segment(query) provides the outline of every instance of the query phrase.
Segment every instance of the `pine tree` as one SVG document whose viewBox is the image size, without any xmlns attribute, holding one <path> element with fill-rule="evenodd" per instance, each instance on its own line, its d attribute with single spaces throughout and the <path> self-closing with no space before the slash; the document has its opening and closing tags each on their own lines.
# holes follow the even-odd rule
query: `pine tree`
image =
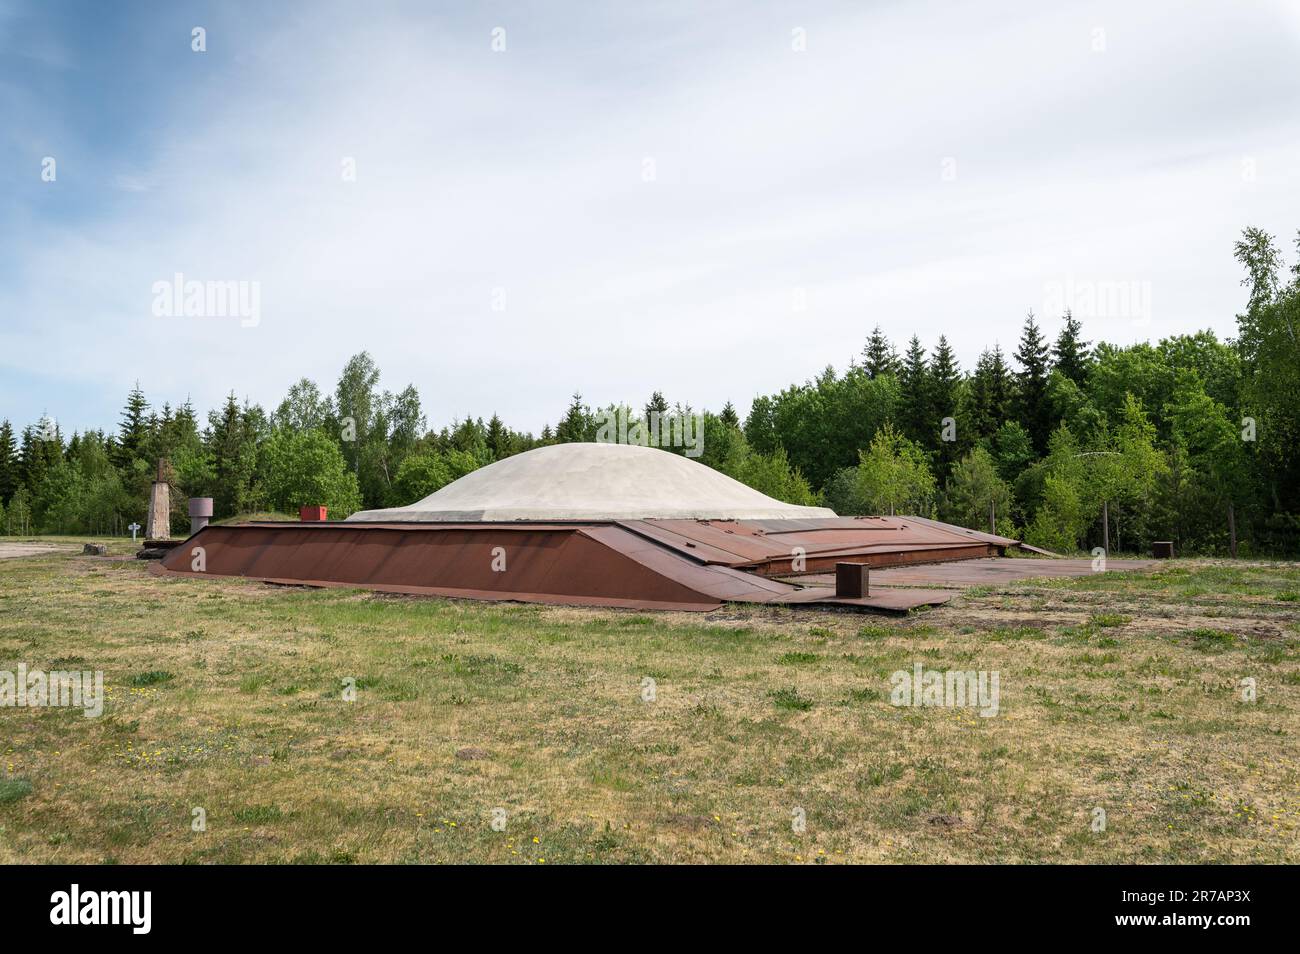
<svg viewBox="0 0 1300 954">
<path fill-rule="evenodd" d="M 152 456 L 172 459 L 179 453 L 193 453 L 197 451 L 200 443 L 197 426 L 192 407 L 187 403 L 174 412 L 165 404 Z"/>
<path fill-rule="evenodd" d="M 486 444 L 494 460 L 499 460 L 503 459 L 511 454 L 511 441 L 510 434 L 497 413 L 493 414 L 487 426 L 486 437 Z"/>
<path fill-rule="evenodd" d="M 127 402 L 122 412 L 117 445 L 117 457 L 114 461 L 115 465 L 124 470 L 130 469 L 134 459 L 143 455 L 150 430 L 148 417 L 149 405 L 137 381 L 128 396 Z"/>
<path fill-rule="evenodd" d="M 582 397 L 579 392 L 575 392 L 564 417 L 557 426 L 555 433 L 555 439 L 558 443 L 579 442 L 587 442 L 594 439 L 594 430 L 592 418 L 589 410 L 582 402 Z"/>
<path fill-rule="evenodd" d="M 62 438 L 56 426 L 52 426 L 47 417 L 38 426 L 26 426 L 22 433 L 18 467 L 21 484 L 29 490 L 33 499 L 39 494 L 51 470 L 61 462 L 63 457 Z M 45 436 L 51 431 L 51 436 Z"/>
<path fill-rule="evenodd" d="M 975 432 L 968 436 L 976 440 L 992 436 L 1008 418 L 1011 394 L 1011 379 L 1000 346 L 995 345 L 992 351 L 986 350 L 981 354 L 967 388 L 969 411 L 968 415 L 970 429 Z"/>
<path fill-rule="evenodd" d="M 945 336 L 941 335 L 928 364 L 929 417 L 936 422 L 944 417 L 956 415 L 958 392 L 961 379 L 960 367 L 953 351 Z"/>
<path fill-rule="evenodd" d="M 15 435 L 10 420 L 0 421 L 0 504 L 11 498 L 21 484 L 20 463 Z"/>
<path fill-rule="evenodd" d="M 186 402 L 177 409 L 176 420 L 179 426 L 184 428 L 187 424 L 197 432 L 197 415 L 189 397 L 187 396 Z"/>
<path fill-rule="evenodd" d="M 1081 340 L 1081 324 L 1068 310 L 1064 316 L 1065 326 L 1058 336 L 1052 352 L 1056 369 L 1082 388 L 1085 384 L 1091 362 L 1089 343 Z"/>
<path fill-rule="evenodd" d="M 884 336 L 881 328 L 877 324 L 863 349 L 864 368 L 871 379 L 886 374 L 897 375 L 902 367 L 896 350 L 890 340 Z"/>
<path fill-rule="evenodd" d="M 1052 427 L 1051 412 L 1047 399 L 1048 376 L 1050 371 L 1048 346 L 1031 310 L 1026 319 L 1015 357 L 1021 369 L 1016 373 L 1016 384 L 1013 404 L 1018 419 L 1029 433 L 1036 449 L 1040 454 L 1045 452 Z"/>
<path fill-rule="evenodd" d="M 944 418 L 958 419 L 962 378 L 959 364 L 945 335 L 940 337 L 928 363 L 926 378 L 926 400 L 927 404 L 924 446 L 936 448 L 938 452 L 935 464 L 936 475 L 944 480 L 959 457 L 963 447 L 967 446 L 961 429 L 945 431 Z M 945 436 L 953 438 L 945 441 Z"/>
<path fill-rule="evenodd" d="M 252 487 L 256 470 L 258 417 L 253 408 L 246 407 L 242 411 L 232 391 L 220 412 L 209 413 L 208 449 L 211 455 L 215 477 L 214 508 L 217 516 L 232 516 L 253 504 Z"/>
<path fill-rule="evenodd" d="M 727 400 L 719 416 L 720 421 L 729 427 L 739 427 L 739 420 L 738 415 L 732 403 Z"/>
<path fill-rule="evenodd" d="M 938 422 L 929 420 L 928 381 L 925 353 L 918 336 L 913 334 L 898 375 L 901 401 L 900 415 L 902 430 L 908 438 L 924 447 L 931 448 L 938 442 Z"/>
<path fill-rule="evenodd" d="M 654 391 L 649 402 L 645 406 L 644 410 L 647 429 L 657 418 L 661 423 L 667 416 L 668 404 L 661 391 Z"/>
</svg>

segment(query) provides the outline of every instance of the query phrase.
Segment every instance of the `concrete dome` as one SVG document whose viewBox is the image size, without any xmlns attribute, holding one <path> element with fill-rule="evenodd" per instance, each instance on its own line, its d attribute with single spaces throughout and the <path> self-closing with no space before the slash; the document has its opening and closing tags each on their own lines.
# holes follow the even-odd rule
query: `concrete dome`
<svg viewBox="0 0 1300 954">
<path fill-rule="evenodd" d="M 787 504 L 767 496 L 701 463 L 660 449 L 615 443 L 569 443 L 542 447 L 499 461 L 468 474 L 410 506 L 357 512 L 348 521 L 409 522 L 682 519 L 744 519 L 753 520 L 836 517 L 831 509 Z"/>
</svg>

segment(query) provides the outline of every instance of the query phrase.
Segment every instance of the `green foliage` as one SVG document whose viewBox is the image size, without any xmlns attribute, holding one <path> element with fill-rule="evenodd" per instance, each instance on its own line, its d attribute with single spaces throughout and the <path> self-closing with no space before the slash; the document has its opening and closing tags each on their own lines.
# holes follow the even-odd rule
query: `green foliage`
<svg viewBox="0 0 1300 954">
<path fill-rule="evenodd" d="M 843 516 L 868 514 L 868 509 L 859 492 L 858 481 L 858 467 L 845 467 L 837 471 L 827 483 L 823 491 L 823 505 Z"/>
<path fill-rule="evenodd" d="M 929 516 L 933 509 L 936 482 L 929 468 L 925 454 L 917 445 L 895 430 L 891 425 L 886 425 L 874 437 L 868 450 L 861 452 L 857 478 L 857 494 L 870 512 L 891 514 L 900 513 Z"/>
<path fill-rule="evenodd" d="M 705 411 L 703 418 L 702 451 L 699 462 L 718 470 L 726 471 L 726 462 L 732 458 L 747 441 L 739 426 L 735 410 L 728 404 L 718 416 Z"/>
<path fill-rule="evenodd" d="M 272 423 L 276 428 L 297 431 L 328 428 L 335 415 L 331 398 L 322 395 L 318 386 L 311 379 L 303 378 L 290 387 L 286 396 L 272 416 Z"/>
<path fill-rule="evenodd" d="M 1058 336 L 1052 350 L 1056 370 L 1079 389 L 1085 386 L 1091 365 L 1091 356 L 1089 350 L 1089 343 L 1082 340 L 1082 329 L 1081 324 L 1068 310 L 1064 317 L 1065 324 Z"/>
<path fill-rule="evenodd" d="M 489 421 L 484 438 L 484 443 L 493 460 L 503 459 L 515 452 L 515 444 L 514 437 L 495 412 Z"/>
<path fill-rule="evenodd" d="M 898 372 L 900 401 L 899 420 L 901 428 L 906 435 L 924 446 L 931 446 L 925 439 L 927 432 L 938 428 L 938 419 L 930 417 L 929 394 L 930 381 L 925 353 L 918 336 L 913 335 Z"/>
<path fill-rule="evenodd" d="M 322 505 L 328 507 L 331 516 L 343 518 L 361 508 L 361 499 L 355 475 L 347 470 L 343 455 L 338 445 L 322 430 L 295 431 L 287 429 L 276 429 L 266 443 L 264 451 L 264 494 L 272 509 L 293 513 L 304 505 Z"/>
<path fill-rule="evenodd" d="M 1017 421 L 1006 421 L 991 438 L 992 455 L 998 474 L 1003 481 L 1012 482 L 1037 456 L 1030 433 Z"/>
<path fill-rule="evenodd" d="M 1092 403 L 1087 393 L 1071 378 L 1055 367 L 1048 379 L 1046 399 L 1052 420 L 1056 422 L 1055 426 L 1066 425 L 1077 434 L 1093 434 L 1104 424 L 1104 419 Z"/>
<path fill-rule="evenodd" d="M 1074 484 L 1067 477 L 1048 474 L 1045 481 L 1042 503 L 1025 531 L 1024 540 L 1029 544 L 1057 552 L 1069 553 L 1075 549 L 1088 521 Z"/>
<path fill-rule="evenodd" d="M 129 684 L 134 687 L 145 687 L 162 684 L 170 681 L 174 678 L 174 674 L 170 672 L 162 670 L 149 670 L 134 675 L 129 679 Z"/>
<path fill-rule="evenodd" d="M 1253 450 L 1275 510 L 1293 513 L 1300 509 L 1300 321 L 1300 257 L 1292 267 L 1289 282 L 1280 275 L 1281 256 L 1271 236 L 1259 229 L 1246 229 L 1234 253 L 1248 274 L 1244 282 L 1250 290 L 1247 312 L 1238 316 L 1239 348 L 1243 364 L 1242 413 L 1255 421 L 1256 439 Z M 1300 234 L 1295 242 L 1300 256 Z"/>
<path fill-rule="evenodd" d="M 391 505 L 398 506 L 414 503 L 481 466 L 481 459 L 466 451 L 453 448 L 443 452 L 424 450 L 408 456 L 400 466 L 394 483 Z"/>
<path fill-rule="evenodd" d="M 1096 524 L 1107 504 L 1111 521 L 1111 550 L 1122 549 L 1126 534 L 1133 543 L 1152 540 L 1155 529 L 1150 525 L 1158 490 L 1169 474 L 1168 458 L 1154 446 L 1154 429 L 1136 399 L 1127 394 L 1118 423 L 1085 446 L 1080 444 L 1066 425 L 1056 430 L 1049 443 L 1049 452 L 1037 470 L 1043 480 L 1033 519 L 1027 525 L 1025 540 L 1032 544 L 1055 550 L 1074 550 L 1084 545 L 1087 531 Z"/>
<path fill-rule="evenodd" d="M 5 420 L 0 423 L 0 504 L 9 499 L 21 484 L 21 474 L 17 443 L 10 420 Z"/>
<path fill-rule="evenodd" d="M 443 455 L 435 451 L 423 451 L 408 456 L 399 467 L 394 484 L 391 502 L 395 507 L 414 503 L 431 494 L 452 481 L 451 474 Z"/>
<path fill-rule="evenodd" d="M 397 394 L 379 390 L 380 372 L 373 359 L 367 352 L 360 352 L 347 362 L 337 383 L 332 405 L 314 399 L 310 389 L 299 384 L 296 400 L 286 411 L 290 419 L 310 420 L 317 415 L 326 419 L 325 430 L 339 442 L 347 466 L 356 476 L 363 506 L 382 507 L 391 497 L 393 480 L 404 457 L 414 450 L 426 424 L 417 390 L 411 384 Z"/>
<path fill-rule="evenodd" d="M 1018 419 L 1030 436 L 1037 453 L 1045 451 L 1052 426 L 1051 411 L 1048 401 L 1048 378 L 1050 370 L 1049 350 L 1031 311 L 1025 322 L 1015 357 L 1020 367 L 1015 377 L 1015 388 L 1012 402 Z"/>
<path fill-rule="evenodd" d="M 1117 613 L 1101 612 L 1099 613 L 1093 613 L 1089 619 L 1089 623 L 1094 626 L 1104 628 L 1121 627 L 1126 625 L 1132 621 L 1131 617 Z"/>
<path fill-rule="evenodd" d="M 595 417 L 590 408 L 583 404 L 581 394 L 575 392 L 566 413 L 557 426 L 555 435 L 557 443 L 590 442 L 595 440 L 597 427 Z M 662 402 L 662 395 L 657 395 Z"/>
<path fill-rule="evenodd" d="M 857 464 L 859 452 L 882 426 L 896 417 L 900 401 L 899 381 L 891 374 L 872 377 L 862 368 L 854 367 L 841 377 L 829 366 L 815 381 L 792 387 L 771 398 L 756 398 L 743 430 L 751 448 L 760 454 L 770 454 L 783 447 L 793 466 L 800 470 L 814 487 L 823 486 L 837 469 Z"/>
<path fill-rule="evenodd" d="M 992 456 L 983 447 L 976 447 L 955 466 L 946 484 L 940 501 L 939 514 L 944 521 L 973 529 L 988 530 L 990 506 L 994 508 L 996 517 L 1006 517 L 1010 511 L 1012 498 L 1011 490 L 1001 478 Z"/>
<path fill-rule="evenodd" d="M 958 440 L 969 443 L 992 436 L 1010 416 L 1013 394 L 1012 379 L 999 346 L 983 352 L 963 393 L 962 419 L 958 431 Z"/>
<path fill-rule="evenodd" d="M 30 795 L 34 788 L 28 778 L 19 776 L 0 780 L 0 805 L 16 802 Z"/>
<path fill-rule="evenodd" d="M 881 328 L 878 324 L 873 330 L 863 350 L 864 369 L 869 377 L 874 379 L 883 375 L 899 375 L 902 365 L 893 343 L 883 333 Z"/>
<path fill-rule="evenodd" d="M 809 711 L 813 706 L 813 700 L 801 695 L 796 687 L 788 687 L 772 691 L 768 693 L 774 704 L 779 709 L 797 711 Z"/>
<path fill-rule="evenodd" d="M 792 467 L 783 448 L 778 448 L 774 453 L 764 454 L 753 451 L 744 445 L 738 445 L 723 469 L 731 477 L 775 499 L 797 505 L 812 506 L 817 504 L 817 499 L 808 482 L 798 470 Z"/>
<path fill-rule="evenodd" d="M 1154 537 L 1143 518 L 1150 513 L 1156 489 L 1167 474 L 1168 466 L 1166 458 L 1155 446 L 1155 429 L 1133 395 L 1127 395 L 1117 426 L 1099 448 L 1084 455 L 1084 499 L 1089 517 L 1101 514 L 1102 501 L 1109 503 L 1109 514 L 1113 524 L 1111 536 L 1112 549 L 1122 549 L 1125 531 L 1147 541 Z"/>
<path fill-rule="evenodd" d="M 206 446 L 210 456 L 213 478 L 214 515 L 220 517 L 260 509 L 262 500 L 256 488 L 258 442 L 262 435 L 262 416 L 260 410 L 246 404 L 241 408 L 232 391 L 221 410 L 210 412 Z M 137 467 L 137 474 L 143 473 L 146 481 L 150 469 L 145 461 L 143 472 Z"/>
<path fill-rule="evenodd" d="M 184 496 L 189 497 L 214 496 L 217 479 L 213 455 L 209 448 L 203 445 L 192 448 L 185 448 L 178 451 L 172 458 L 171 462 L 178 485 Z"/>
<path fill-rule="evenodd" d="M 907 435 L 934 454 L 936 472 L 939 477 L 946 476 L 959 456 L 962 448 L 969 445 L 963 428 L 955 442 L 942 440 L 944 418 L 952 418 L 955 422 L 959 416 L 964 388 L 960 368 L 954 353 L 945 336 L 940 335 L 928 364 L 926 378 L 926 407 L 925 428 L 919 433 L 911 433 Z"/>
<path fill-rule="evenodd" d="M 132 460 L 144 454 L 148 428 L 147 414 L 149 406 L 137 380 L 128 396 L 127 403 L 121 415 L 116 463 L 121 467 L 128 466 Z"/>
<path fill-rule="evenodd" d="M 20 486 L 9 501 L 5 517 L 5 534 L 23 536 L 33 532 L 32 515 L 29 496 L 29 492 L 25 486 Z"/>
</svg>

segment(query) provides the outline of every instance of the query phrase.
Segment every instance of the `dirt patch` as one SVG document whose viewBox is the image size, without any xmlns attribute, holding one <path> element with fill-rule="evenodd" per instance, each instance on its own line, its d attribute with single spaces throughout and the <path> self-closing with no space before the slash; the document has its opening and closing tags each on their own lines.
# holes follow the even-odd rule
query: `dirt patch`
<svg viewBox="0 0 1300 954">
<path fill-rule="evenodd" d="M 10 559 L 64 552 L 75 552 L 72 547 L 38 543 L 0 543 L 0 559 Z"/>
</svg>

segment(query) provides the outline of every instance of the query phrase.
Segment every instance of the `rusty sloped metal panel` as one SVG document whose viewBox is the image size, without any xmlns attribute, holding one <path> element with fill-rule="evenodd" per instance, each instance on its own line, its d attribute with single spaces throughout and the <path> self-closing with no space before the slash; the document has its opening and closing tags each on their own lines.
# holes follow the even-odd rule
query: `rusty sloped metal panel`
<svg viewBox="0 0 1300 954">
<path fill-rule="evenodd" d="M 604 543 L 613 551 L 622 553 L 654 572 L 676 581 L 683 586 L 721 601 L 774 602 L 799 591 L 797 586 L 729 568 L 698 563 L 673 550 L 647 542 L 622 526 L 588 527 L 583 532 Z"/>
<path fill-rule="evenodd" d="M 832 566 L 837 560 L 854 559 L 875 566 L 975 558 L 996 554 L 1001 538 L 980 539 L 981 535 L 970 536 L 961 528 L 935 522 L 899 517 L 796 519 L 775 521 L 701 521 L 653 520 L 620 522 L 620 525 L 698 561 L 745 568 L 764 575 L 789 574 L 797 557 L 809 573 Z"/>
<path fill-rule="evenodd" d="M 693 558 L 723 565 L 735 565 L 764 559 L 780 549 L 753 530 L 747 522 L 735 521 L 653 520 L 619 522 L 621 526 L 656 540 Z"/>
<path fill-rule="evenodd" d="M 915 524 L 943 530 L 943 531 L 994 545 L 1002 549 L 1020 545 L 1019 541 L 994 534 L 919 517 L 909 517 L 903 518 Z"/>
<path fill-rule="evenodd" d="M 901 546 L 875 549 L 857 548 L 844 548 L 808 554 L 802 561 L 805 573 L 817 573 L 833 569 L 835 564 L 841 562 L 861 562 L 873 567 L 887 567 L 917 563 L 943 563 L 995 555 L 993 548 L 984 544 L 953 544 L 940 546 L 934 545 Z M 765 575 L 786 576 L 796 572 L 792 555 L 743 568 Z"/>
<path fill-rule="evenodd" d="M 290 523 L 279 525 L 207 527 L 160 561 L 164 572 L 194 576 L 225 575 L 275 582 L 367 587 L 393 592 L 456 591 L 460 594 L 527 601 L 592 602 L 670 608 L 710 609 L 719 605 L 719 601 L 641 563 L 582 532 L 579 526 L 539 529 L 528 526 L 429 527 L 334 523 L 307 527 Z M 192 551 L 202 546 L 206 567 L 202 573 L 192 569 Z M 504 571 L 492 569 L 498 546 L 504 554 Z"/>
</svg>

